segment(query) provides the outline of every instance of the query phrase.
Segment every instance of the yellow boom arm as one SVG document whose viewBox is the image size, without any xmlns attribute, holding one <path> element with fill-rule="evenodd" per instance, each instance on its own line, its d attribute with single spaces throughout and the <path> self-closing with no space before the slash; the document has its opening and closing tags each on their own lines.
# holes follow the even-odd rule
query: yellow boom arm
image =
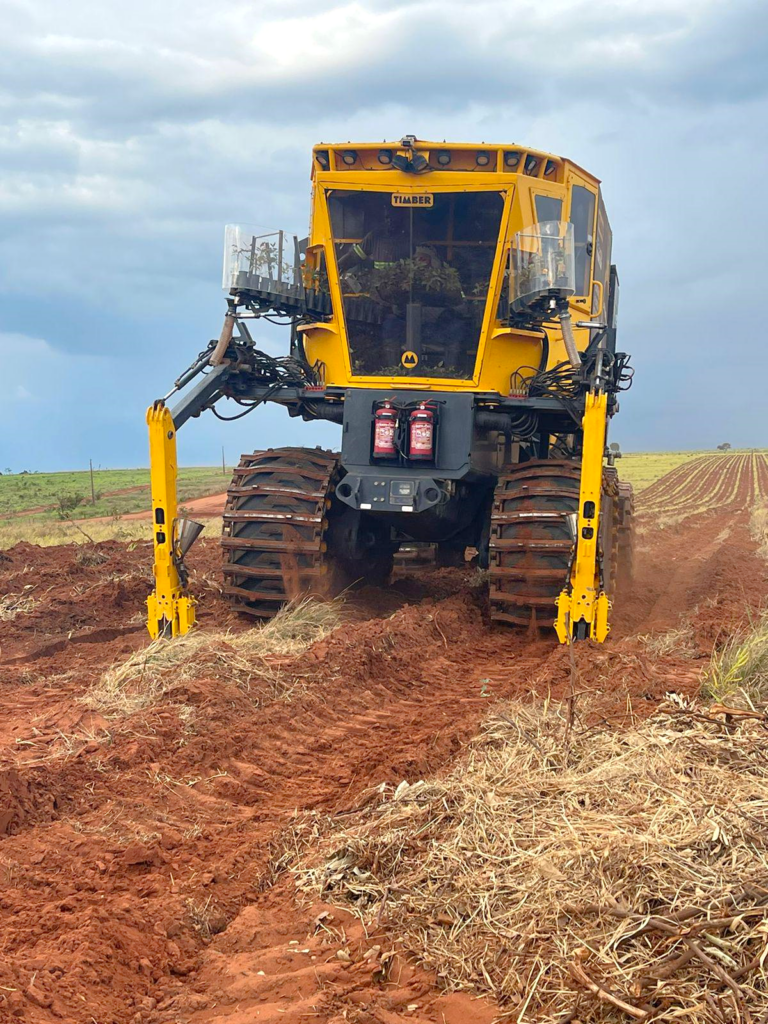
<svg viewBox="0 0 768 1024">
<path fill-rule="evenodd" d="M 176 550 L 177 504 L 177 478 L 176 429 L 171 413 L 162 401 L 158 401 L 146 411 L 149 431 L 150 469 L 153 527 L 155 589 L 147 600 L 148 617 L 147 624 L 152 639 L 162 636 L 173 637 L 187 633 L 196 621 L 195 600 L 188 592 L 181 578 Z"/>
<path fill-rule="evenodd" d="M 575 543 L 575 552 L 568 582 L 556 601 L 557 613 L 555 627 L 560 643 L 570 643 L 573 639 L 590 638 L 602 643 L 609 633 L 608 614 L 610 603 L 601 583 L 599 537 L 603 468 L 607 423 L 607 394 L 594 390 L 587 395 L 583 420 L 583 447 L 577 532 Z"/>
</svg>

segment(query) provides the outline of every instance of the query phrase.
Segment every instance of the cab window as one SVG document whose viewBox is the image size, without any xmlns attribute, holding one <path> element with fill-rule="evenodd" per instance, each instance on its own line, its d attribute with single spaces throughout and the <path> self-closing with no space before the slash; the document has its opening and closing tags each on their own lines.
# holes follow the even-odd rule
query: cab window
<svg viewBox="0 0 768 1024">
<path fill-rule="evenodd" d="M 330 194 L 328 207 L 333 234 L 337 271 L 353 374 L 367 376 L 426 376 L 466 380 L 472 377 L 479 347 L 504 207 L 503 195 L 492 191 L 436 193 L 428 205 L 402 207 L 392 193 L 337 189 Z M 402 361 L 408 352 L 417 355 L 414 362 Z"/>
<path fill-rule="evenodd" d="M 595 194 L 584 187 L 575 184 L 572 188 L 570 221 L 573 225 L 574 235 L 576 291 L 577 296 L 589 296 L 591 261 L 593 249 L 593 231 L 595 208 Z"/>
<path fill-rule="evenodd" d="M 607 303 L 608 295 L 612 240 L 612 233 L 601 194 L 598 203 L 598 211 L 596 231 L 594 269 L 594 282 L 600 282 L 603 288 L 603 302 Z M 596 316 L 599 306 L 599 289 L 593 286 L 592 314 Z"/>
<path fill-rule="evenodd" d="M 535 201 L 536 219 L 538 223 L 554 222 L 558 222 L 562 220 L 562 200 L 548 195 L 535 195 Z"/>
</svg>

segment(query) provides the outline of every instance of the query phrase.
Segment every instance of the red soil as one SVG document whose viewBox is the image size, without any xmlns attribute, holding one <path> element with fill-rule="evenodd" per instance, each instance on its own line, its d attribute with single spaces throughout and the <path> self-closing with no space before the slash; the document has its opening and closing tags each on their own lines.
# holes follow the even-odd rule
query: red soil
<svg viewBox="0 0 768 1024">
<path fill-rule="evenodd" d="M 176 687 L 150 708 L 107 721 L 75 700 L 105 669 L 146 643 L 142 605 L 151 581 L 149 545 L 98 544 L 104 562 L 83 565 L 82 548 L 19 546 L 0 556 L 0 595 L 31 596 L 38 604 L 0 626 L 0 907 L 0 1021 L 136 1024 L 264 1024 L 317 1022 L 491 1024 L 499 1009 L 465 994 L 443 993 L 435 976 L 397 955 L 385 973 L 381 955 L 398 947 L 385 916 L 373 933 L 336 909 L 297 904 L 285 863 L 293 815 L 314 809 L 343 815 L 380 784 L 419 779 L 454 760 L 494 700 L 536 692 L 564 696 L 571 685 L 570 653 L 543 638 L 489 628 L 466 573 L 451 569 L 398 581 L 389 591 L 365 590 L 349 598 L 347 622 L 302 658 L 279 668 L 298 683 L 289 701 L 276 696 L 270 680 L 256 674 L 247 686 L 212 671 Z M 691 463 L 696 493 L 722 494 L 722 505 L 665 528 L 651 511 L 642 514 L 637 578 L 631 594 L 616 604 L 613 636 L 605 646 L 575 648 L 580 690 L 592 693 L 592 717 L 620 724 L 652 712 L 666 692 L 695 693 L 713 645 L 765 600 L 766 571 L 748 531 L 748 510 L 760 472 L 727 456 L 716 459 L 717 474 Z M 246 628 L 219 600 L 216 574 L 217 546 L 210 540 L 193 548 L 194 590 L 201 598 L 201 624 Z M 651 656 L 638 634 L 675 627 L 689 622 L 696 655 Z M 678 476 L 669 493 L 689 486 Z"/>
<path fill-rule="evenodd" d="M 191 518 L 200 519 L 214 518 L 223 515 L 227 494 L 225 492 L 220 494 L 206 496 L 188 500 L 182 504 L 183 511 Z M 120 520 L 150 520 L 152 513 L 149 507 L 140 511 L 120 515 Z M 83 524 L 112 521 L 113 517 L 93 517 L 89 519 L 76 521 Z"/>
<path fill-rule="evenodd" d="M 227 494 L 225 492 L 220 494 L 206 496 L 189 500 L 183 503 L 183 509 L 190 518 L 213 518 L 223 515 Z M 120 518 L 126 519 L 141 520 L 151 518 L 151 509 L 127 514 Z"/>
</svg>

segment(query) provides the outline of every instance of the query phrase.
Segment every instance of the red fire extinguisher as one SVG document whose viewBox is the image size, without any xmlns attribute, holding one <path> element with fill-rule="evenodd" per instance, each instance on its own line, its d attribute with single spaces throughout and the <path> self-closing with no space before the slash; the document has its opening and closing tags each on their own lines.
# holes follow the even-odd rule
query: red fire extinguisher
<svg viewBox="0 0 768 1024">
<path fill-rule="evenodd" d="M 395 442 L 395 436 L 398 418 L 398 412 L 390 402 L 386 401 L 376 408 L 374 416 L 374 433 L 373 454 L 374 458 L 394 458 L 397 453 Z"/>
<path fill-rule="evenodd" d="M 426 403 L 421 403 L 409 415 L 409 458 L 413 460 L 430 460 L 434 459 L 435 441 L 435 412 L 434 407 Z"/>
</svg>

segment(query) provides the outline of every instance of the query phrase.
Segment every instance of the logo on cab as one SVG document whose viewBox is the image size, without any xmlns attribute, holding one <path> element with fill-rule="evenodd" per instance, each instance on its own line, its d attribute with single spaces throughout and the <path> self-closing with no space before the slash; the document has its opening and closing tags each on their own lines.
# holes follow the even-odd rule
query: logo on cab
<svg viewBox="0 0 768 1024">
<path fill-rule="evenodd" d="M 392 206 L 397 207 L 434 207 L 434 198 L 433 194 L 427 193 L 393 193 L 391 199 Z"/>
</svg>

